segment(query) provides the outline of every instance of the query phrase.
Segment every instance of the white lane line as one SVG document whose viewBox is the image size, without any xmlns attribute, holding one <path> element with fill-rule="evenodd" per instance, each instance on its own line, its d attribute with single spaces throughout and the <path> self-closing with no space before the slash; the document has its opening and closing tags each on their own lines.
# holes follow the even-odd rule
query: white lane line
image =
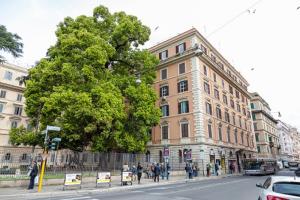
<svg viewBox="0 0 300 200">
<path fill-rule="evenodd" d="M 83 197 L 78 197 L 70 198 L 60 199 L 63 200 L 78 200 L 87 199 L 91 200 L 91 197 L 90 196 L 87 196 Z"/>
<path fill-rule="evenodd" d="M 241 180 L 227 182 L 212 184 L 206 186 L 198 187 L 191 188 L 182 190 L 178 190 L 170 192 L 165 192 L 162 194 L 172 194 L 176 193 L 180 192 L 179 193 L 192 190 L 200 190 L 213 187 L 220 186 L 228 184 L 239 183 L 239 182 L 248 181 L 245 179 Z"/>
</svg>

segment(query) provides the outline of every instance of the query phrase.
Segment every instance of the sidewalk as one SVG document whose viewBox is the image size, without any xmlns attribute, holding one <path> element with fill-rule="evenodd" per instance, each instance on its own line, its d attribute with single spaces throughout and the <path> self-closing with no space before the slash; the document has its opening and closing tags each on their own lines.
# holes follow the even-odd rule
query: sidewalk
<svg viewBox="0 0 300 200">
<path fill-rule="evenodd" d="M 34 196 L 57 196 L 66 195 L 74 193 L 80 194 L 91 193 L 103 192 L 118 191 L 130 190 L 130 189 L 150 187 L 153 186 L 170 184 L 175 183 L 184 183 L 188 182 L 208 180 L 215 179 L 219 179 L 231 176 L 236 176 L 241 174 L 237 174 L 233 175 L 226 175 L 206 177 L 200 176 L 193 179 L 188 179 L 184 176 L 174 176 L 167 180 L 162 180 L 161 178 L 159 183 L 153 181 L 153 179 L 142 179 L 140 184 L 137 183 L 137 181 L 134 181 L 132 187 L 130 184 L 125 186 L 121 186 L 120 176 L 113 176 L 112 179 L 111 187 L 108 186 L 108 184 L 99 185 L 96 189 L 96 183 L 82 183 L 82 190 L 78 187 L 67 188 L 63 192 L 63 185 L 49 186 L 44 186 L 40 193 L 37 192 L 37 186 L 35 186 L 34 190 L 28 190 L 24 187 L 6 188 L 0 188 L 0 199 L 5 199 L 5 197 L 17 197 L 32 196 L 34 193 Z"/>
</svg>

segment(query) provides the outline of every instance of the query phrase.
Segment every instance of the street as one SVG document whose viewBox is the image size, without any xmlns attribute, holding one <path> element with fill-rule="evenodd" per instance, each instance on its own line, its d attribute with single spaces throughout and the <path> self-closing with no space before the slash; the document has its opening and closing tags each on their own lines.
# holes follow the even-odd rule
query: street
<svg viewBox="0 0 300 200">
<path fill-rule="evenodd" d="M 127 200 L 141 200 L 139 199 L 148 200 L 194 200 L 192 199 L 211 200 L 219 199 L 228 200 L 236 199 L 251 200 L 258 198 L 258 189 L 254 186 L 258 182 L 263 182 L 268 176 L 239 176 L 237 177 L 231 177 L 215 180 L 196 181 L 192 181 L 187 183 L 181 183 L 165 185 L 159 185 L 146 188 L 138 188 L 132 189 L 125 191 L 118 191 L 101 193 L 79 194 L 73 193 L 75 194 L 56 197 L 41 197 L 35 198 L 33 194 L 32 198 L 26 198 L 28 199 L 32 199 L 49 200 L 53 199 L 60 200 L 101 200 L 99 199 L 116 200 L 120 199 Z"/>
</svg>

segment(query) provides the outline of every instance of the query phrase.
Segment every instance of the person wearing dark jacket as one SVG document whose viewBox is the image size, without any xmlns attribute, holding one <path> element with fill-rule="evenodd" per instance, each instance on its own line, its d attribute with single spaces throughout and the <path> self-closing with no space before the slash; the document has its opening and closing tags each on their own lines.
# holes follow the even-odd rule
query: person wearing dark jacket
<svg viewBox="0 0 300 200">
<path fill-rule="evenodd" d="M 159 178 L 161 170 L 160 167 L 159 163 L 157 163 L 157 164 L 154 168 L 154 182 L 157 182 L 155 181 L 159 182 Z"/>
<path fill-rule="evenodd" d="M 140 184 L 141 176 L 142 176 L 143 168 L 139 162 L 137 168 L 138 184 Z"/>
<path fill-rule="evenodd" d="M 28 188 L 28 190 L 30 190 L 34 188 L 34 182 L 35 178 L 38 174 L 38 169 L 36 161 L 33 161 L 31 167 L 29 169 L 30 182 Z"/>
</svg>

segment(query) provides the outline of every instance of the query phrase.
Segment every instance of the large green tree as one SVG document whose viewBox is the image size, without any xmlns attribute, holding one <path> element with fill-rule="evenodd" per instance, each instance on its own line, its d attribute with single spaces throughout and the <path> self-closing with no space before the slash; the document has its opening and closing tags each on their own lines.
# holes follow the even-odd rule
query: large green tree
<svg viewBox="0 0 300 200">
<path fill-rule="evenodd" d="M 7 52 L 11 54 L 15 57 L 19 57 L 22 55 L 23 51 L 22 52 L 23 45 L 24 44 L 20 42 L 21 38 L 21 37 L 17 35 L 7 31 L 6 27 L 2 25 L 0 25 L 0 50 Z M 5 61 L 4 57 L 0 55 L 0 63 Z"/>
<path fill-rule="evenodd" d="M 159 109 L 155 107 L 156 95 L 152 87 L 155 77 L 155 70 L 158 60 L 149 52 L 140 48 L 150 37 L 150 29 L 144 25 L 135 17 L 122 12 L 110 13 L 106 7 L 100 6 L 94 9 L 93 16 L 80 16 L 75 19 L 68 17 L 59 24 L 56 32 L 57 40 L 56 44 L 49 48 L 46 58 L 40 60 L 36 67 L 30 70 L 25 93 L 26 101 L 26 113 L 32 120 L 32 124 L 43 129 L 47 125 L 56 125 L 62 128 L 61 132 L 52 132 L 52 137 L 62 137 L 61 147 L 81 151 L 88 147 L 96 151 L 116 151 L 131 152 L 144 151 L 146 144 L 149 139 L 148 133 L 151 128 L 158 123 L 160 115 Z M 142 83 L 136 83 L 137 76 L 141 77 Z"/>
</svg>

